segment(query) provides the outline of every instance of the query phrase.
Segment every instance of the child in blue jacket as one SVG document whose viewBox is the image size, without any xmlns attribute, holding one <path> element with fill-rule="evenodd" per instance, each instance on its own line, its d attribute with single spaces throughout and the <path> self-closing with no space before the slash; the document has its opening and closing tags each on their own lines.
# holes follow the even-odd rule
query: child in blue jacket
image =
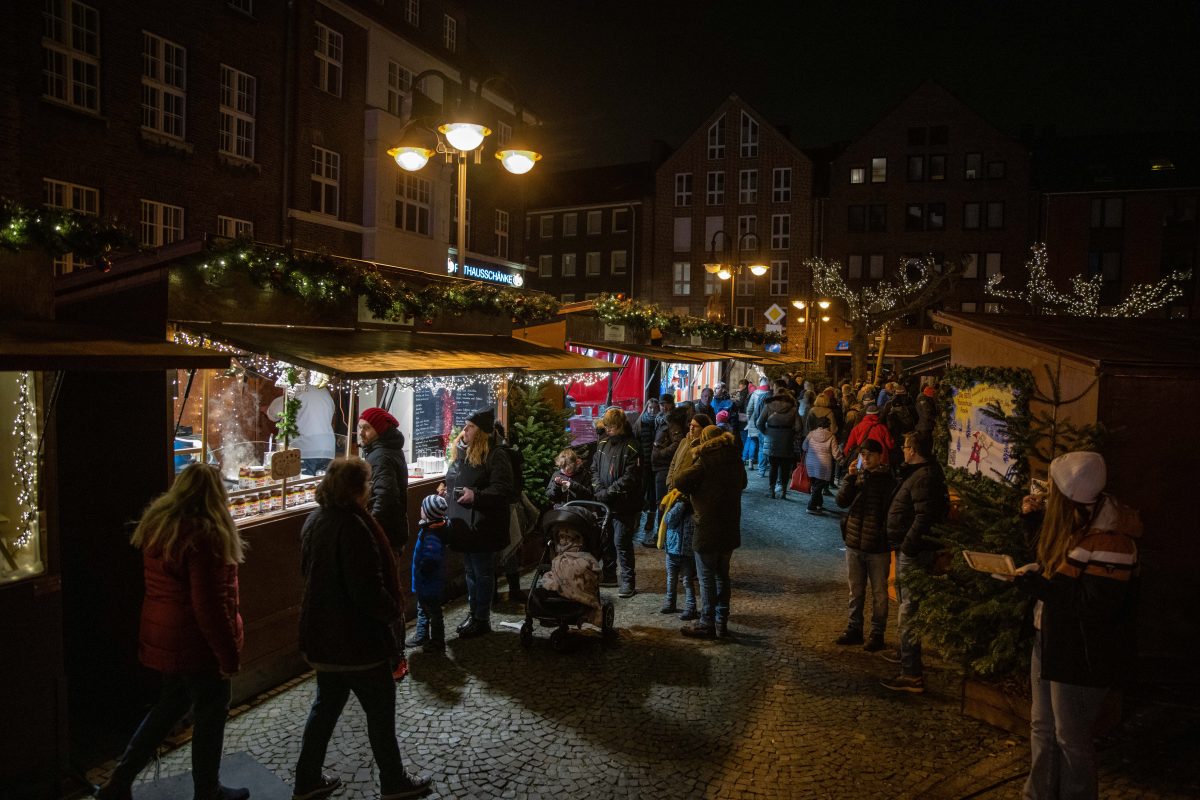
<svg viewBox="0 0 1200 800">
<path fill-rule="evenodd" d="M 442 594 L 445 580 L 444 537 L 447 525 L 448 504 L 444 497 L 434 494 L 424 498 L 421 507 L 421 516 L 412 559 L 412 587 L 417 603 L 417 623 L 413 636 L 405 643 L 412 647 L 422 647 L 424 652 L 441 652 L 445 649 L 442 604 Z"/>
<path fill-rule="evenodd" d="M 684 610 L 679 618 L 684 621 L 697 619 L 696 592 L 696 567 L 692 544 L 695 528 L 695 520 L 692 506 L 685 496 L 681 495 L 669 508 L 664 516 L 666 564 L 666 595 L 660 613 L 676 613 L 677 582 L 682 580 L 685 598 Z"/>
</svg>

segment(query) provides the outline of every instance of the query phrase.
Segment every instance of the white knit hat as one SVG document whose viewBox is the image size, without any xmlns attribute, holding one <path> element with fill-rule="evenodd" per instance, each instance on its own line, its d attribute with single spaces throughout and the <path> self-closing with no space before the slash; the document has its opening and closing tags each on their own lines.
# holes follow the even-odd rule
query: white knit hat
<svg viewBox="0 0 1200 800">
<path fill-rule="evenodd" d="M 1079 451 L 1060 455 L 1051 462 L 1049 469 L 1049 476 L 1061 492 L 1072 501 L 1086 505 L 1094 503 L 1106 484 L 1106 465 L 1102 456 L 1097 452 Z"/>
</svg>

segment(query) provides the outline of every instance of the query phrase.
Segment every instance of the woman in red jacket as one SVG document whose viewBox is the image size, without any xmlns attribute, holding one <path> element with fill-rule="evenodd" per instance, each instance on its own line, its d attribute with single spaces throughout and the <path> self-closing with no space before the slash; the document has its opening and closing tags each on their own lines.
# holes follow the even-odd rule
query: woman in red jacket
<svg viewBox="0 0 1200 800">
<path fill-rule="evenodd" d="M 191 709 L 194 722 L 192 742 L 192 772 L 195 800 L 246 800 L 248 790 L 223 787 L 218 780 L 224 729 L 230 698 L 230 677 L 238 671 L 243 632 L 239 611 L 238 564 L 243 561 L 244 544 L 227 509 L 227 497 L 220 473 L 212 466 L 196 464 L 183 471 L 169 490 L 146 509 L 131 542 L 143 551 L 145 597 L 141 616 L 139 657 L 143 664 L 164 674 L 160 698 L 138 728 L 108 782 L 96 792 L 97 797 L 112 800 L 130 800 L 132 783 L 172 728 Z"/>
</svg>

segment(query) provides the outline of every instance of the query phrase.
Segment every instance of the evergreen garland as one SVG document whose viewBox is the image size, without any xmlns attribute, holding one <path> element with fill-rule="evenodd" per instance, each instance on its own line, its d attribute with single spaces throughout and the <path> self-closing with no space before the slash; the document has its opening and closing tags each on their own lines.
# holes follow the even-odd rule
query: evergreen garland
<svg viewBox="0 0 1200 800">
<path fill-rule="evenodd" d="M 775 332 L 764 332 L 751 327 L 736 326 L 697 317 L 666 313 L 657 305 L 644 303 L 619 295 L 602 294 L 595 302 L 594 307 L 599 318 L 610 324 L 626 324 L 639 329 L 649 331 L 655 329 L 684 336 L 699 335 L 706 338 L 726 338 L 734 340 L 746 340 L 761 344 L 779 344 L 787 341 L 786 335 Z"/>
<path fill-rule="evenodd" d="M 99 217 L 72 210 L 45 206 L 30 208 L 5 198 L 0 200 L 0 249 L 18 253 L 36 246 L 56 258 L 70 253 L 80 259 L 90 261 L 104 258 L 116 250 L 132 248 L 137 244 L 135 238 L 122 227 L 103 221 Z"/>
<path fill-rule="evenodd" d="M 299 382 L 298 370 L 294 367 L 287 367 L 283 376 L 286 386 L 283 408 L 277 421 L 277 432 L 286 449 L 290 441 L 298 437 L 297 417 L 302 402 L 294 396 L 296 386 Z"/>
<path fill-rule="evenodd" d="M 526 387 L 515 383 L 510 385 L 509 396 L 509 414 L 512 443 L 520 449 L 524 460 L 523 472 L 525 491 L 530 500 L 540 507 L 545 508 L 550 504 L 544 489 L 556 468 L 554 464 L 557 455 L 570 443 L 566 428 L 570 410 L 554 410 L 546 401 L 538 387 Z"/>
</svg>

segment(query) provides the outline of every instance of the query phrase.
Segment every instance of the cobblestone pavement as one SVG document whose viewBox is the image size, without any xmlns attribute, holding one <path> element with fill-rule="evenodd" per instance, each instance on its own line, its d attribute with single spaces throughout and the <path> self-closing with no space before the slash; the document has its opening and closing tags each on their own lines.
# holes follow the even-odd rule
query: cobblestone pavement
<svg viewBox="0 0 1200 800">
<path fill-rule="evenodd" d="M 896 694 L 878 685 L 898 668 L 858 647 L 842 648 L 831 643 L 845 624 L 845 572 L 836 516 L 816 517 L 804 514 L 804 495 L 791 494 L 787 502 L 764 498 L 765 482 L 754 475 L 744 497 L 743 545 L 733 557 L 732 641 L 697 642 L 680 637 L 677 617 L 658 614 L 665 579 L 660 552 L 638 548 L 638 596 L 617 602 L 618 642 L 607 648 L 585 635 L 570 653 L 553 653 L 541 632 L 533 650 L 522 650 L 515 630 L 504 628 L 482 639 L 450 641 L 445 656 L 411 654 L 411 675 L 398 686 L 398 732 L 408 768 L 435 777 L 435 798 L 869 798 L 969 796 L 1024 768 L 1028 758 L 1025 741 L 959 714 L 957 677 L 929 658 L 926 695 Z M 228 720 L 226 751 L 245 750 L 290 784 L 314 684 L 305 678 Z M 351 699 L 331 744 L 326 764 L 346 783 L 336 798 L 376 798 L 377 780 L 360 707 Z M 1150 775 L 1107 775 L 1104 797 L 1141 797 Z M 191 753 L 186 745 L 163 757 L 163 775 L 186 771 Z M 1020 781 L 1008 781 L 982 797 L 1017 797 Z M 447 607 L 448 628 L 462 616 L 461 600 Z M 518 609 L 504 606 L 495 621 L 520 619 Z M 895 645 L 894 604 L 888 645 Z"/>
</svg>

